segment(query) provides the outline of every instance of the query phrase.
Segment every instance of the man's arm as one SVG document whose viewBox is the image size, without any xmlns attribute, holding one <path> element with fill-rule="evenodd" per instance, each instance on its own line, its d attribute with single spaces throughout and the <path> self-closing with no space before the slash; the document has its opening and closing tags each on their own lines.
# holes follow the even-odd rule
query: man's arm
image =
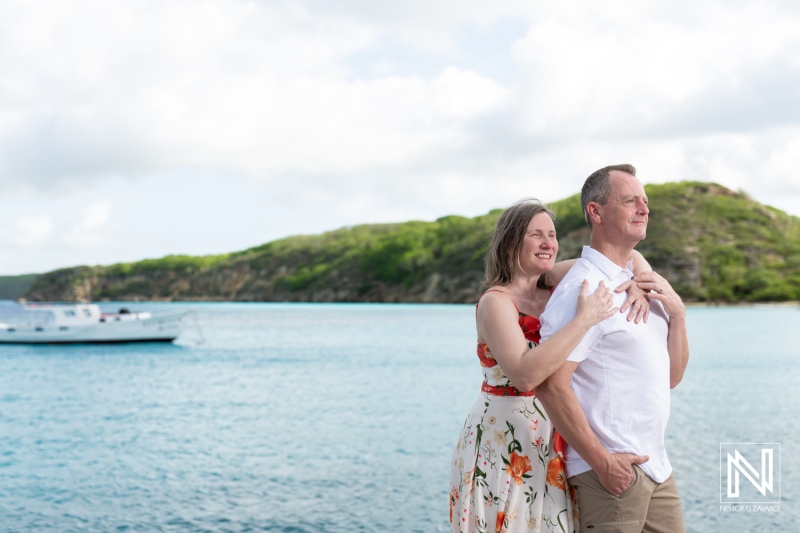
<svg viewBox="0 0 800 533">
<path fill-rule="evenodd" d="M 688 332 L 686 326 L 686 309 L 680 297 L 663 277 L 655 272 L 645 272 L 634 277 L 634 280 L 641 289 L 652 291 L 649 295 L 650 298 L 661 302 L 669 317 L 667 345 L 670 361 L 670 387 L 674 388 L 680 383 L 684 374 L 689 358 Z"/>
<path fill-rule="evenodd" d="M 626 453 L 620 454 L 611 454 L 601 443 L 591 428 L 578 400 L 570 386 L 571 377 L 579 363 L 567 361 L 536 389 L 536 394 L 557 429 L 569 444 L 589 465 L 597 474 L 602 484 L 612 495 L 617 496 L 626 490 L 633 481 L 632 464 L 638 464 L 648 461 L 649 457 Z"/>
</svg>

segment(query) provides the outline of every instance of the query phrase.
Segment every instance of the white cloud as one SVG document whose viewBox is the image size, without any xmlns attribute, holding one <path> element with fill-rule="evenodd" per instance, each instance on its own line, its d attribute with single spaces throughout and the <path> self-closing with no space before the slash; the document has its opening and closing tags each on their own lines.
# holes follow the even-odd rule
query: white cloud
<svg viewBox="0 0 800 533">
<path fill-rule="evenodd" d="M 442 0 L 431 2 L 202 0 L 93 2 L 44 0 L 0 6 L 0 244 L 29 247 L 16 264 L 54 266 L 120 260 L 175 252 L 212 254 L 290 234 L 332 229 L 342 225 L 458 214 L 475 215 L 531 194 L 549 202 L 577 192 L 585 176 L 602 165 L 626 161 L 638 165 L 643 181 L 708 180 L 748 191 L 755 198 L 800 215 L 800 190 L 796 173 L 800 134 L 800 10 L 786 2 L 706 2 L 680 5 L 663 1 L 552 4 L 536 0 L 499 2 Z"/>
<path fill-rule="evenodd" d="M 63 180 L 98 179 L 108 175 L 137 176 L 169 167 L 219 168 L 269 180 L 296 174 L 322 177 L 364 172 L 426 172 L 432 159 L 465 173 L 486 158 L 491 165 L 514 164 L 510 159 L 584 140 L 683 137 L 698 129 L 711 132 L 753 130 L 800 118 L 792 81 L 800 81 L 800 36 L 794 30 L 798 16 L 786 16 L 779 4 L 704 4 L 678 9 L 662 2 L 569 5 L 513 2 L 491 7 L 479 2 L 412 2 L 398 6 L 355 1 L 334 4 L 219 0 L 200 3 L 185 1 L 174 2 L 54 3 L 43 18 L 39 8 L 20 6 L 0 19 L 8 53 L 0 56 L 3 127 L 0 131 L 0 175 L 42 183 Z M 512 48 L 522 81 L 508 88 L 470 69 L 446 66 L 462 25 L 485 26 L 499 23 L 511 16 L 529 20 L 529 29 Z M 364 80 L 347 65 L 347 54 L 379 45 L 387 35 L 442 59 L 442 67 L 435 76 L 381 74 Z M 765 90 L 787 86 L 780 102 L 758 101 Z M 493 120 L 500 136 L 488 140 L 484 128 Z M 392 57 L 382 57 L 378 64 L 392 65 Z"/>
<path fill-rule="evenodd" d="M 796 33 L 797 16 L 787 17 L 778 4 L 741 4 L 729 5 L 707 3 L 670 7 L 662 2 L 629 3 L 588 3 L 578 10 L 571 4 L 549 4 L 530 28 L 527 35 L 514 46 L 514 52 L 525 73 L 522 129 L 532 135 L 550 134 L 566 142 L 579 138 L 657 137 L 686 135 L 699 125 L 703 129 L 728 130 L 740 115 L 749 116 L 748 106 L 758 103 L 765 93 L 754 94 L 747 89 L 758 85 L 763 76 L 762 67 L 771 66 L 777 69 L 771 85 L 797 77 L 796 58 L 800 50 L 800 34 Z M 700 123 L 710 115 L 729 120 L 718 120 L 716 125 Z M 683 116 L 685 110 L 700 112 L 701 116 Z M 776 111 L 788 112 L 796 117 L 794 111 L 777 107 Z M 672 117 L 678 112 L 682 121 L 676 124 Z M 708 110 L 696 107 L 695 102 L 702 102 Z"/>
<path fill-rule="evenodd" d="M 54 232 L 55 226 L 52 216 L 46 213 L 21 216 L 13 221 L 10 228 L 6 227 L 0 228 L 0 241 L 5 245 L 26 248 L 31 248 L 43 246 L 48 244 Z"/>
<path fill-rule="evenodd" d="M 466 121 L 496 108 L 508 92 L 495 82 L 468 70 L 444 68 L 436 78 L 386 76 L 371 80 L 352 79 L 340 61 L 346 53 L 370 44 L 373 32 L 341 17 L 328 19 L 294 4 L 223 1 L 203 2 L 74 4 L 76 9 L 54 8 L 43 22 L 38 16 L 41 6 L 5 18 L 6 42 L 14 44 L 15 55 L 2 57 L 0 65 L 11 81 L 0 89 L 0 98 L 12 104 L 7 129 L 0 133 L 0 175 L 42 182 L 71 178 L 95 179 L 108 175 L 136 176 L 162 168 L 193 166 L 225 168 L 263 179 L 292 172 L 321 174 L 410 165 L 423 154 L 461 145 L 469 134 Z"/>
<path fill-rule="evenodd" d="M 60 242 L 65 245 L 78 248 L 99 247 L 113 242 L 111 236 L 112 229 L 109 225 L 111 218 L 113 206 L 109 198 L 89 204 L 83 211 L 79 219 L 72 224 L 60 238 Z"/>
</svg>

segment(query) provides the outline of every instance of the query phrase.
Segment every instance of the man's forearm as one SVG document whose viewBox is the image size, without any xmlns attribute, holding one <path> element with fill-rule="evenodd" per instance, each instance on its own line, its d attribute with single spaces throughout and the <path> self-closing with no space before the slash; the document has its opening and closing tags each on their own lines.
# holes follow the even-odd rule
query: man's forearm
<svg viewBox="0 0 800 533">
<path fill-rule="evenodd" d="M 650 458 L 630 453 L 610 453 L 601 443 L 591 428 L 585 415 L 569 383 L 574 366 L 570 369 L 564 369 L 572 363 L 566 363 L 537 389 L 537 394 L 556 428 L 575 451 L 583 458 L 599 477 L 601 483 L 609 493 L 616 496 L 628 488 L 633 479 L 632 464 L 644 463 Z"/>
<path fill-rule="evenodd" d="M 668 336 L 667 339 L 667 345 L 670 361 L 670 387 L 673 388 L 679 384 L 682 379 L 689 357 L 689 347 L 685 316 L 670 317 Z"/>
<path fill-rule="evenodd" d="M 557 382 L 551 377 L 537 388 L 536 393 L 557 430 L 569 444 L 593 469 L 598 470 L 603 465 L 604 459 L 609 453 L 599 440 L 591 428 L 577 398 L 568 383 L 566 384 Z"/>
</svg>

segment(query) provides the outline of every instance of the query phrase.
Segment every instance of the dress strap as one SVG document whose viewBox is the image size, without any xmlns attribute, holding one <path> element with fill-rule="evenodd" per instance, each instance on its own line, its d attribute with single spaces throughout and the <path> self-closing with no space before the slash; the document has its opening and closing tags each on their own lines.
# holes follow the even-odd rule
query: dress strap
<svg viewBox="0 0 800 533">
<path fill-rule="evenodd" d="M 476 304 L 476 315 L 477 313 L 477 309 L 481 299 L 485 295 L 490 292 L 497 292 L 506 294 L 504 292 L 499 290 L 499 289 L 490 288 L 483 293 Z M 509 298 L 517 311 L 519 314 L 519 310 L 512 298 L 509 295 Z"/>
</svg>

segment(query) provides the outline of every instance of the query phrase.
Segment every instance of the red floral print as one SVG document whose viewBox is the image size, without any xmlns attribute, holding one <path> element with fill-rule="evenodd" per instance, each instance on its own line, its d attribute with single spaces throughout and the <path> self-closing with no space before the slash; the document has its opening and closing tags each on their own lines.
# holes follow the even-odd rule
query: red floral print
<svg viewBox="0 0 800 533">
<path fill-rule="evenodd" d="M 523 476 L 528 472 L 532 470 L 530 459 L 526 456 L 521 456 L 515 452 L 510 455 L 506 470 L 517 485 L 521 485 L 523 481 Z"/>
<path fill-rule="evenodd" d="M 538 345 L 541 339 L 540 332 L 540 323 L 537 318 L 520 312 L 519 315 L 519 324 L 526 339 L 533 342 Z"/>
<path fill-rule="evenodd" d="M 560 433 L 556 432 L 553 447 L 554 451 L 563 459 L 565 456 L 566 446 L 566 442 L 563 438 Z"/>
<path fill-rule="evenodd" d="M 497 514 L 496 525 L 496 533 L 502 533 L 504 526 L 505 516 L 505 512 L 498 512 Z"/>
<path fill-rule="evenodd" d="M 546 482 L 550 485 L 563 490 L 566 488 L 565 475 L 565 468 L 563 460 L 559 457 L 555 457 L 549 461 L 547 468 Z"/>
<path fill-rule="evenodd" d="M 489 351 L 488 345 L 483 343 L 479 343 L 477 347 L 477 353 L 481 366 L 485 368 L 490 368 L 496 366 L 497 362 Z"/>
</svg>

